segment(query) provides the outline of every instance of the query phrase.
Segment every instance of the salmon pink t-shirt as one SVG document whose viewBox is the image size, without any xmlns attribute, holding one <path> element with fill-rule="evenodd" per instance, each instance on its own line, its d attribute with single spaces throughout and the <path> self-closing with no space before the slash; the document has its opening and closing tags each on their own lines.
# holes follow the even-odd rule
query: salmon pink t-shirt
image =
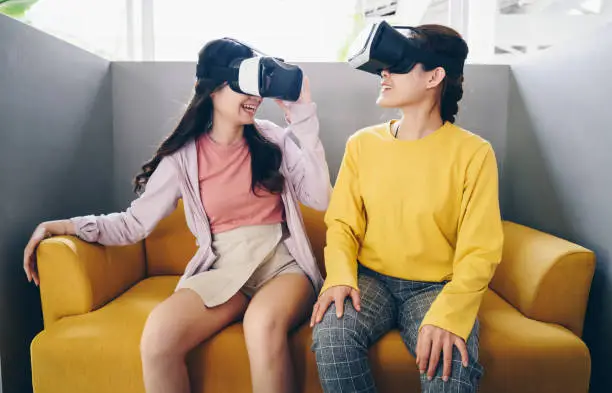
<svg viewBox="0 0 612 393">
<path fill-rule="evenodd" d="M 214 141 L 209 134 L 203 134 L 197 141 L 199 187 L 204 209 L 210 222 L 211 230 L 213 234 L 224 232 L 243 226 L 273 224 L 283 222 L 284 209 L 280 195 L 275 195 L 261 188 L 257 188 L 257 196 L 251 191 L 251 161 L 250 152 L 244 138 L 230 145 L 222 145 Z"/>
</svg>

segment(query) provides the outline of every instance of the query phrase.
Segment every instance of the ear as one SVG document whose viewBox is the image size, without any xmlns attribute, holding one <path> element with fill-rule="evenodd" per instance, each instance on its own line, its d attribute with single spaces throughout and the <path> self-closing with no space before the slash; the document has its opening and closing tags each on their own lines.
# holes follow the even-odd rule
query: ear
<svg viewBox="0 0 612 393">
<path fill-rule="evenodd" d="M 427 85 L 427 88 L 435 88 L 439 86 L 445 78 L 446 74 L 445 70 L 441 67 L 438 67 L 433 70 L 430 73 Z"/>
</svg>

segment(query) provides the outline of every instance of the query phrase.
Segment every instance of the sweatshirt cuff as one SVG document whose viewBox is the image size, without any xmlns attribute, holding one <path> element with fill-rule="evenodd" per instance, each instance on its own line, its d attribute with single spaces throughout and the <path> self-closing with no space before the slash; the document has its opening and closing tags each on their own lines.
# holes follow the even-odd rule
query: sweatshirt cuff
<svg viewBox="0 0 612 393">
<path fill-rule="evenodd" d="M 317 110 L 317 105 L 313 102 L 308 103 L 288 103 L 287 105 L 289 108 L 290 115 L 290 119 L 286 117 L 285 119 L 288 124 L 294 125 L 304 121 L 315 115 Z"/>
<path fill-rule="evenodd" d="M 100 234 L 99 229 L 97 223 L 96 217 L 92 215 L 87 215 L 89 216 L 74 217 L 70 219 L 75 228 L 76 236 L 80 239 L 90 243 L 94 243 L 98 241 Z"/>
</svg>

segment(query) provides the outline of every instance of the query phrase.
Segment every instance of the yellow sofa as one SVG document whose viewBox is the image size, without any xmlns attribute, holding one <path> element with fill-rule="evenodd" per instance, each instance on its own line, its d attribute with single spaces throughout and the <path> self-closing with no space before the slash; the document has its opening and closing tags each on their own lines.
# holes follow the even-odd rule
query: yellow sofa
<svg viewBox="0 0 612 393">
<path fill-rule="evenodd" d="M 144 392 L 139 354 L 139 339 L 147 316 L 154 306 L 171 294 L 180 274 L 196 247 L 179 206 L 176 212 L 162 222 L 144 242 L 128 247 L 106 247 L 86 243 L 72 237 L 59 237 L 45 240 L 38 249 L 42 304 L 45 328 L 31 343 L 33 385 L 36 393 L 134 393 Z M 594 254 L 587 249 L 544 233 L 506 221 L 504 257 L 481 307 L 481 359 L 486 371 L 479 391 L 487 393 L 587 393 L 590 373 L 590 354 L 581 337 L 587 299 L 594 268 Z M 248 361 L 241 324 L 235 324 L 191 352 L 188 361 L 194 393 L 239 393 L 251 391 Z M 419 380 L 414 360 L 403 345 L 397 332 L 390 332 L 369 351 L 380 393 L 418 392 Z M 311 329 L 305 324 L 290 336 L 297 371 L 296 392 L 308 393 L 320 392 L 314 356 L 310 351 Z M 321 261 L 325 230 L 321 213 L 303 208 L 304 219 L 317 258 Z"/>
</svg>

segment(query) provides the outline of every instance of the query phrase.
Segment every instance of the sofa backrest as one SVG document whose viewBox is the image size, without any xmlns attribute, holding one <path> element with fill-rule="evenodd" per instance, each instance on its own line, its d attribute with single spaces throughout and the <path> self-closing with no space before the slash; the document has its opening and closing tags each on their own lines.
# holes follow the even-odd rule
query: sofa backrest
<svg viewBox="0 0 612 393">
<path fill-rule="evenodd" d="M 147 276 L 172 275 L 181 275 L 189 261 L 196 252 L 197 247 L 195 238 L 188 228 L 186 223 L 182 201 L 180 201 L 174 212 L 169 216 L 162 220 L 145 241 L 145 247 L 147 266 Z M 305 225 L 315 256 L 323 273 L 323 250 L 325 239 L 325 225 L 323 221 L 324 213 L 316 211 L 302 206 L 302 212 Z"/>
<path fill-rule="evenodd" d="M 579 335 L 582 331 L 587 300 L 594 269 L 594 254 L 589 250 L 570 242 L 524 226 L 509 222 L 504 222 L 505 243 L 502 261 L 489 287 L 529 318 L 562 325 Z M 197 248 L 194 236 L 190 232 L 186 224 L 182 203 L 179 203 L 176 210 L 168 217 L 161 221 L 154 231 L 145 241 L 145 248 L 147 264 L 147 276 L 168 275 L 181 275 Z M 301 210 L 306 230 L 314 253 L 322 273 L 325 277 L 323 258 L 326 227 L 324 223 L 324 213 L 302 206 Z"/>
<path fill-rule="evenodd" d="M 307 234 L 309 239 L 320 270 L 325 278 L 325 270 L 323 253 L 325 245 L 326 233 L 326 226 L 324 222 L 324 218 L 325 212 L 318 211 L 302 206 L 301 210 Z"/>
<path fill-rule="evenodd" d="M 184 213 L 182 199 L 173 213 L 161 221 L 150 235 L 145 240 L 145 245 L 147 272 L 147 276 L 172 275 L 181 275 L 189 261 L 195 253 L 197 249 L 196 240 L 187 226 Z"/>
</svg>

